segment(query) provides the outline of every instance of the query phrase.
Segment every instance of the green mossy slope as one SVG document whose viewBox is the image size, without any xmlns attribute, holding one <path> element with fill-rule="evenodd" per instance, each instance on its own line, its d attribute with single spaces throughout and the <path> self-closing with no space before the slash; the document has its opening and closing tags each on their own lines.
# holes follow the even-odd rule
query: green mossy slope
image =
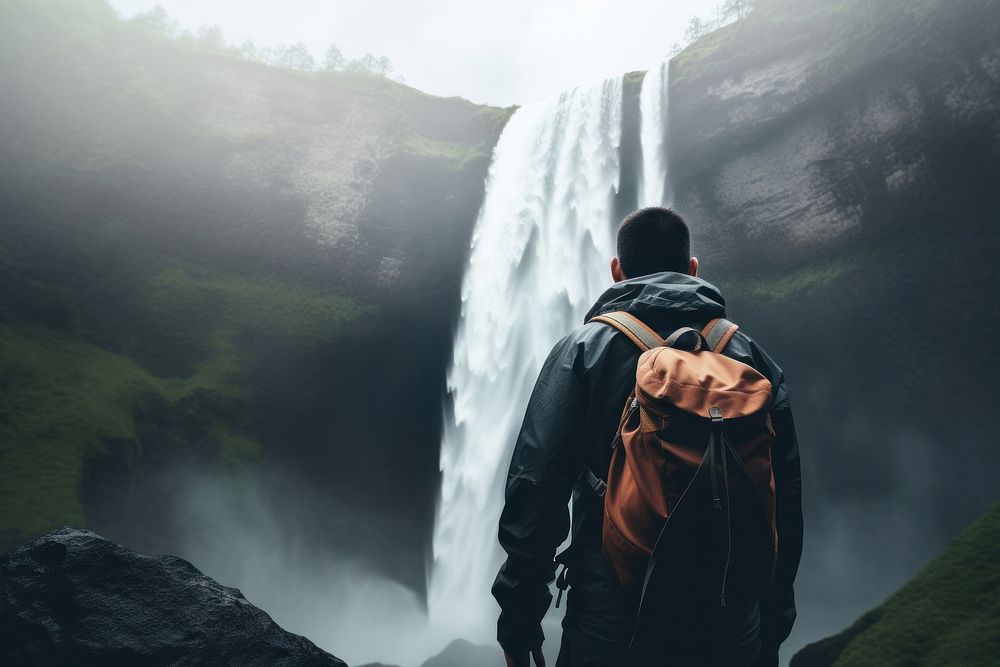
<svg viewBox="0 0 1000 667">
<path fill-rule="evenodd" d="M 89 517 L 79 498 L 84 463 L 114 454 L 126 468 L 141 476 L 143 458 L 169 459 L 172 452 L 143 452 L 148 443 L 136 433 L 136 420 L 152 403 L 165 412 L 193 409 L 204 414 L 185 434 L 190 438 L 177 446 L 201 448 L 195 459 L 227 470 L 256 463 L 261 447 L 255 433 L 255 378 L 251 370 L 253 342 L 261 338 L 300 350 L 334 343 L 341 330 L 367 309 L 345 298 L 259 278 L 196 276 L 177 267 L 159 272 L 150 281 L 145 317 L 156 324 L 161 344 L 171 349 L 187 349 L 190 372 L 182 377 L 158 377 L 132 359 L 44 326 L 21 324 L 0 325 L 0 541 L 0 549 L 65 523 L 86 525 Z"/>
<path fill-rule="evenodd" d="M 995 665 L 1000 653 L 1000 504 L 996 504 L 958 536 L 946 550 L 882 605 L 866 614 L 844 632 L 806 647 L 792 658 L 791 667 L 853 667 L 886 666 L 969 667 Z"/>
</svg>

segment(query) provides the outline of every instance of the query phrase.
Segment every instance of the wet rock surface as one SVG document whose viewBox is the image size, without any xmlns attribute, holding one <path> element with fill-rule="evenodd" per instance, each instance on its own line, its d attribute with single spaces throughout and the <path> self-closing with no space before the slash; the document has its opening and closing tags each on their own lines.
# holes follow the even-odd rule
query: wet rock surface
<svg viewBox="0 0 1000 667">
<path fill-rule="evenodd" d="M 505 663 L 502 651 L 498 645 L 484 645 L 476 644 L 463 639 L 456 639 L 447 645 L 440 653 L 427 659 L 419 667 L 503 667 Z M 367 663 L 358 667 L 399 667 L 398 665 L 381 663 Z"/>
<path fill-rule="evenodd" d="M 505 661 L 501 649 L 495 645 L 489 646 L 474 644 L 466 640 L 459 639 L 450 643 L 442 652 L 423 663 L 422 667 L 503 667 Z"/>
<path fill-rule="evenodd" d="M 987 331 L 996 326 L 1000 236 L 994 232 L 1000 209 L 996 177 L 1000 146 L 1000 8 L 997 0 L 865 3 L 858 1 L 768 0 L 747 20 L 707 35 L 670 61 L 668 158 L 675 205 L 692 227 L 692 252 L 702 260 L 701 275 L 718 286 L 726 298 L 728 315 L 772 354 L 787 376 L 802 456 L 806 543 L 795 591 L 800 614 L 782 657 L 849 624 L 906 582 L 960 530 L 994 502 L 999 451 L 989 425 L 954 415 L 989 414 L 1000 357 L 990 344 L 944 345 L 958 333 Z"/>
<path fill-rule="evenodd" d="M 873 232 L 922 224 L 936 207 L 948 207 L 958 188 L 977 195 L 978 175 L 992 161 L 1000 134 L 1000 72 L 995 2 L 928 3 L 922 12 L 896 0 L 869 7 L 854 2 L 818 3 L 772 2 L 751 19 L 707 36 L 672 61 L 669 122 L 670 172 L 676 195 L 675 205 L 691 219 L 698 251 L 746 272 L 755 269 L 765 257 L 773 268 L 788 264 L 788 256 L 811 259 L 835 252 Z M 776 243 L 788 253 L 774 258 Z"/>
<path fill-rule="evenodd" d="M 0 556 L 0 641 L 7 665 L 195 665 L 298 665 L 334 667 L 346 664 L 315 646 L 311 641 L 282 629 L 262 610 L 249 603 L 239 590 L 221 585 L 178 556 L 144 556 L 89 531 L 63 527 Z"/>
</svg>

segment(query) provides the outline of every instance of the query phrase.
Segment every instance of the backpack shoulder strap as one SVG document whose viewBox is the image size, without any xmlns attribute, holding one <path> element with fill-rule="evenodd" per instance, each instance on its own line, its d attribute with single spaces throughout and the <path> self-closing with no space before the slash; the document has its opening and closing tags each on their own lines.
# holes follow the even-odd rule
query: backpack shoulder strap
<svg viewBox="0 0 1000 667">
<path fill-rule="evenodd" d="M 631 341 L 641 349 L 645 350 L 663 345 L 664 341 L 658 334 L 634 316 L 624 311 L 614 311 L 591 318 L 588 322 L 600 322 L 610 325 L 627 336 Z"/>
<path fill-rule="evenodd" d="M 716 318 L 707 323 L 701 332 L 708 344 L 708 348 L 717 353 L 721 353 L 737 330 L 740 329 L 738 325 L 724 318 Z"/>
</svg>

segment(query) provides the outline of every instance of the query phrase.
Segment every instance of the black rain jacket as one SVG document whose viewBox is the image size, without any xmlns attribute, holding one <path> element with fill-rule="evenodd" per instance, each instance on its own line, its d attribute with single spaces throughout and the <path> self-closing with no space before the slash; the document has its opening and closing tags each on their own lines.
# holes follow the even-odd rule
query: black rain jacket
<svg viewBox="0 0 1000 667">
<path fill-rule="evenodd" d="M 499 540 L 507 555 L 491 590 L 502 608 L 498 623 L 498 642 L 511 653 L 539 647 L 544 639 L 540 624 L 552 598 L 549 586 L 555 577 L 554 556 L 570 530 L 569 500 L 573 498 L 573 541 L 564 636 L 571 632 L 588 643 L 609 646 L 626 643 L 634 625 L 634 598 L 621 588 L 601 552 L 601 500 L 579 480 L 585 465 L 603 478 L 608 470 L 612 444 L 624 403 L 635 384 L 635 369 L 640 350 L 617 330 L 603 323 L 587 323 L 570 333 L 554 346 L 538 375 L 515 446 L 505 487 L 505 504 L 499 524 Z M 780 367 L 740 329 L 724 349 L 726 355 L 753 366 L 773 384 L 772 419 L 777 435 L 773 451 L 779 547 L 774 588 L 759 604 L 760 637 L 764 647 L 774 650 L 789 635 L 796 613 L 792 588 L 802 547 L 801 483 L 798 447 L 786 384 Z M 618 282 L 603 293 L 584 319 L 620 309 L 633 314 L 664 337 L 681 326 L 701 327 L 713 318 L 726 316 L 724 299 L 716 288 L 702 279 L 674 272 L 664 272 Z"/>
</svg>

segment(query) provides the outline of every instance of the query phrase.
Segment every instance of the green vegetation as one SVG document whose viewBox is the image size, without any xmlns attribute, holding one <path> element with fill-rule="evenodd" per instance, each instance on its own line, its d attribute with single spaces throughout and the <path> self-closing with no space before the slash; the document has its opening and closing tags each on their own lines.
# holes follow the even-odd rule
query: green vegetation
<svg viewBox="0 0 1000 667">
<path fill-rule="evenodd" d="M 83 465 L 89 456 L 108 454 L 109 442 L 125 443 L 128 468 L 137 469 L 144 452 L 136 431 L 136 413 L 152 395 L 171 405 L 205 392 L 215 392 L 236 368 L 215 368 L 209 363 L 188 379 L 158 379 L 132 361 L 100 348 L 39 327 L 19 325 L 0 326 L 0 443 L 0 550 L 5 550 L 28 536 L 36 535 L 65 523 L 82 524 L 87 520 L 78 495 Z M 218 462 L 229 467 L 254 461 L 260 446 L 250 435 L 234 432 L 225 423 L 217 424 L 220 447 Z"/>
<path fill-rule="evenodd" d="M 145 316 L 173 331 L 164 332 L 170 342 L 197 357 L 193 372 L 185 377 L 158 377 L 128 358 L 47 328 L 23 324 L 0 325 L 0 535 L 0 550 L 64 523 L 84 524 L 87 515 L 78 498 L 82 467 L 88 457 L 108 453 L 108 442 L 125 443 L 128 467 L 137 470 L 145 453 L 143 443 L 136 431 L 136 416 L 152 401 L 166 412 L 193 404 L 203 413 L 195 440 L 212 447 L 200 457 L 230 470 L 255 462 L 261 447 L 246 419 L 232 416 L 249 412 L 254 398 L 247 345 L 264 338 L 298 349 L 333 342 L 365 308 L 346 298 L 276 280 L 190 272 L 174 267 L 155 274 L 150 282 Z"/>
<path fill-rule="evenodd" d="M 355 418 L 333 400 L 373 390 L 357 384 L 363 368 L 388 366 L 366 332 L 399 326 L 400 311 L 433 309 L 426 331 L 412 331 L 424 355 L 444 345 L 451 275 L 426 248 L 458 258 L 464 226 L 473 221 L 490 152 L 513 109 L 484 107 L 460 98 L 436 98 L 385 76 L 389 65 L 376 59 L 353 67 L 330 50 L 322 72 L 303 66 L 309 54 L 297 48 L 252 54 L 225 46 L 217 30 L 185 35 L 159 9 L 132 21 L 121 21 L 105 0 L 12 0 L 0 3 L 0 87 L 4 92 L 0 129 L 0 270 L 0 552 L 64 523 L 83 525 L 154 548 L 172 549 L 168 511 L 176 499 L 175 473 L 201 475 L 236 474 L 251 485 L 267 486 L 261 461 L 310 468 Z M 331 477 L 316 481 L 317 494 L 337 494 L 352 475 L 327 463 Z M 429 413 L 424 397 L 409 403 L 401 409 L 407 419 Z M 440 363 L 419 358 L 413 368 L 433 382 Z M 399 282 L 386 281 L 384 265 L 397 266 Z M 344 446 L 372 436 L 343 437 Z M 376 485 L 353 493 L 381 494 Z"/>
<path fill-rule="evenodd" d="M 215 29 L 196 35 L 182 33 L 160 9 L 129 22 L 120 20 L 105 0 L 12 0 L 0 3 L 0 75 L 5 111 L 0 117 L 0 146 L 8 159 L 0 166 L 0 407 L 0 551 L 63 523 L 135 528 L 136 507 L 157 505 L 143 487 L 162 469 L 180 465 L 198 471 L 241 470 L 256 474 L 258 456 L 291 446 L 282 434 L 300 428 L 295 410 L 322 412 L 325 406 L 309 405 L 328 384 L 340 341 L 400 296 L 386 288 L 378 271 L 382 258 L 404 259 L 409 279 L 419 271 L 424 220 L 440 221 L 441 233 L 476 204 L 475 190 L 499 132 L 513 111 L 428 95 L 385 76 L 389 65 L 375 58 L 370 67 L 352 66 L 329 51 L 325 71 L 301 71 L 300 52 L 248 54 L 226 46 Z M 328 222 L 342 235 L 317 241 L 317 227 Z M 387 198 L 381 179 L 407 184 Z M 420 215 L 408 210 L 419 195 Z M 447 198 L 446 215 L 434 208 Z"/>
<path fill-rule="evenodd" d="M 646 70 L 636 70 L 624 74 L 623 83 L 626 87 L 630 85 L 641 86 L 642 81 L 646 74 Z"/>
<path fill-rule="evenodd" d="M 810 263 L 804 267 L 782 274 L 770 274 L 766 277 L 749 277 L 736 281 L 721 280 L 717 283 L 724 294 L 746 299 L 780 301 L 799 294 L 827 287 L 839 278 L 873 264 L 876 252 L 868 250 L 862 250 L 854 253 Z"/>
<path fill-rule="evenodd" d="M 63 165 L 99 171 L 118 168 L 157 169 L 152 157 L 162 157 L 162 141 L 176 140 L 181 132 L 212 133 L 204 116 L 219 99 L 220 84 L 240 87 L 243 75 L 284 92 L 296 82 L 308 82 L 310 108 L 301 109 L 306 115 L 321 113 L 331 122 L 353 103 L 378 110 L 372 116 L 385 122 L 379 139 L 396 139 L 379 146 L 407 154 L 421 154 L 421 141 L 472 144 L 474 153 L 488 155 L 497 134 L 513 110 L 483 107 L 462 99 L 433 97 L 363 66 L 311 71 L 270 60 L 247 59 L 240 50 L 220 45 L 211 31 L 200 37 L 175 32 L 168 17 L 156 16 L 157 12 L 123 23 L 104 0 L 13 0 L 0 4 L 0 78 L 8 92 L 9 118 L 21 120 L 31 131 L 5 137 L 14 147 Z M 432 156 L 460 155 L 453 169 L 461 169 L 471 155 L 452 147 L 432 146 Z M 390 137 L 392 128 L 399 128 L 398 136 Z M 4 130 L 7 118 L 0 120 L 0 130 Z"/>
<path fill-rule="evenodd" d="M 134 436 L 132 403 L 136 395 L 153 387 L 152 379 L 133 363 L 102 350 L 37 328 L 5 326 L 0 331 L 0 484 L 0 550 L 4 550 L 26 535 L 36 535 L 64 522 L 81 523 L 84 517 L 77 496 L 82 458 L 89 447 L 99 447 L 102 438 L 129 438 Z"/>
<path fill-rule="evenodd" d="M 1000 538 L 1000 502 L 971 525 L 938 557 L 929 564 L 912 580 L 879 607 L 865 615 L 843 633 L 812 645 L 794 658 L 791 664 L 827 664 L 837 667 L 864 667 L 872 665 L 904 665 L 916 667 L 959 667 L 994 664 L 1000 653 Z"/>
<path fill-rule="evenodd" d="M 492 150 L 492 144 L 486 142 L 473 146 L 461 142 L 439 141 L 428 138 L 415 132 L 409 132 L 402 144 L 402 152 L 407 155 L 415 157 L 441 161 L 445 164 L 445 168 L 452 170 L 460 170 L 465 168 L 470 160 L 488 159 Z"/>
<path fill-rule="evenodd" d="M 731 34 L 741 26 L 737 24 L 728 24 L 701 37 L 692 43 L 671 59 L 672 82 L 675 84 L 687 78 L 696 79 L 707 71 L 723 64 L 728 64 L 729 60 L 718 61 L 718 57 L 722 53 L 721 49 L 728 41 Z M 731 54 L 734 59 L 736 54 Z"/>
<path fill-rule="evenodd" d="M 194 272 L 175 267 L 160 272 L 152 278 L 149 290 L 149 301 L 165 325 L 195 326 L 201 336 L 207 335 L 222 347 L 233 345 L 235 335 L 265 336 L 283 336 L 288 343 L 299 347 L 334 342 L 345 325 L 367 309 L 348 298 L 276 279 L 207 272 Z"/>
<path fill-rule="evenodd" d="M 779 40 L 774 37 L 782 33 L 809 35 L 816 25 L 826 25 L 833 15 L 845 14 L 845 2 L 821 3 L 812 2 L 794 3 L 780 1 L 761 3 L 742 20 L 720 26 L 699 36 L 672 59 L 673 80 L 675 84 L 690 80 L 696 80 L 712 72 L 739 71 L 740 67 L 733 67 L 755 56 L 757 52 L 764 52 L 784 42 L 796 40 Z M 755 32 L 762 36 L 767 33 L 767 38 L 748 44 L 746 40 L 738 40 L 737 35 L 744 31 Z"/>
</svg>

